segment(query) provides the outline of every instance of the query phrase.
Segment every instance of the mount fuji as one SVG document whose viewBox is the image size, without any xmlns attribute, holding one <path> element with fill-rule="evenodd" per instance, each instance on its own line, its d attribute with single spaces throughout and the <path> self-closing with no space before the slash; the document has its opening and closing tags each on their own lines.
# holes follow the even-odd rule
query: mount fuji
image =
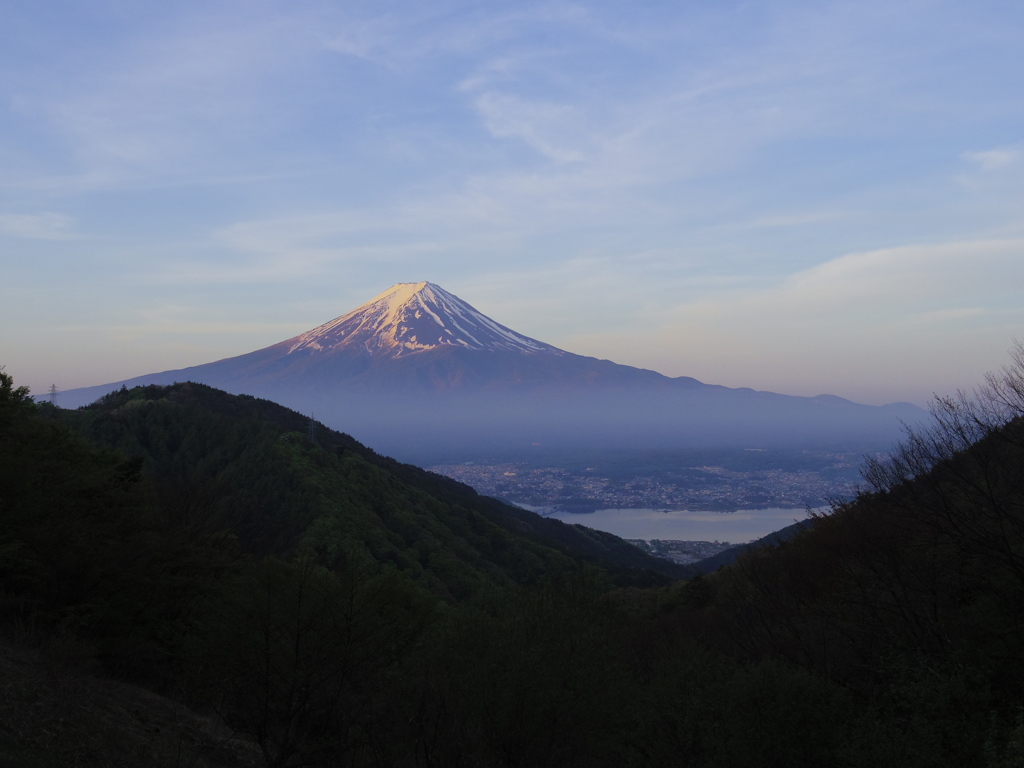
<svg viewBox="0 0 1024 768">
<path fill-rule="evenodd" d="M 219 361 L 61 393 L 64 407 L 82 406 L 119 387 L 195 381 L 236 393 L 263 397 L 316 416 L 318 420 L 349 433 L 378 450 L 404 460 L 421 463 L 473 459 L 483 455 L 511 457 L 538 447 L 559 450 L 587 448 L 652 448 L 829 445 L 885 449 L 901 436 L 901 422 L 919 422 L 925 412 L 913 405 L 863 406 L 834 396 L 800 397 L 704 384 L 690 377 L 670 378 L 659 373 L 568 352 L 519 333 L 499 323 L 433 283 L 399 283 L 359 307 L 305 333 L 266 348 Z"/>
</svg>

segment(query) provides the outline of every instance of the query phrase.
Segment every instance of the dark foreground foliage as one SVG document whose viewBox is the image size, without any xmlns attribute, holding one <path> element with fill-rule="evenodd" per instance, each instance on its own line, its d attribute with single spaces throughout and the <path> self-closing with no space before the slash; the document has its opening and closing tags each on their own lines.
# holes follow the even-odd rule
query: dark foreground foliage
<svg viewBox="0 0 1024 768">
<path fill-rule="evenodd" d="M 670 584 L 639 570 L 616 540 L 520 514 L 450 481 L 379 457 L 343 435 L 322 429 L 312 444 L 305 419 L 271 404 L 190 385 L 120 392 L 93 408 L 71 414 L 35 404 L 0 372 L 0 731 L 0 765 L 375 766 L 1017 766 L 1024 755 L 1024 355 L 1014 366 L 991 380 L 978 398 L 940 402 L 935 430 L 912 435 L 890 462 L 868 467 L 868 489 L 783 544 L 751 551 L 720 572 Z"/>
</svg>

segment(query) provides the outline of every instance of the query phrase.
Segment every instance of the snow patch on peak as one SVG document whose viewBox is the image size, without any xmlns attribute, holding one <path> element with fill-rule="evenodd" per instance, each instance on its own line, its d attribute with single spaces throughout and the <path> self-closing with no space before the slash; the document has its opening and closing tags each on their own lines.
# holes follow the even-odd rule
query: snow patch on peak
<svg viewBox="0 0 1024 768">
<path fill-rule="evenodd" d="M 450 346 L 479 350 L 541 352 L 564 355 L 562 350 L 517 333 L 487 317 L 462 300 L 434 284 L 425 282 L 399 283 L 352 311 L 291 340 L 288 353 L 325 351 L 347 347 L 360 347 L 373 355 L 400 356 L 429 349 Z"/>
</svg>

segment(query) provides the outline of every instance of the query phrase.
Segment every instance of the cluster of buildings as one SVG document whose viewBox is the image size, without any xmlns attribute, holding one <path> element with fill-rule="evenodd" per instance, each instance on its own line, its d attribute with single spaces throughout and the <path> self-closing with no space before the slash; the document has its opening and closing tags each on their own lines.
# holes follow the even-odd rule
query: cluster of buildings
<svg viewBox="0 0 1024 768">
<path fill-rule="evenodd" d="M 662 476 L 638 476 L 619 478 L 603 476 L 593 468 L 576 471 L 559 467 L 533 467 L 523 464 L 480 464 L 472 463 L 436 466 L 429 469 L 470 485 L 480 493 L 527 505 L 584 512 L 599 509 L 631 509 L 654 508 L 733 511 L 737 509 L 818 507 L 832 500 L 851 497 L 859 477 L 855 466 L 839 457 L 826 471 L 771 469 L 737 471 L 715 466 L 689 467 L 681 478 L 670 472 Z"/>
</svg>

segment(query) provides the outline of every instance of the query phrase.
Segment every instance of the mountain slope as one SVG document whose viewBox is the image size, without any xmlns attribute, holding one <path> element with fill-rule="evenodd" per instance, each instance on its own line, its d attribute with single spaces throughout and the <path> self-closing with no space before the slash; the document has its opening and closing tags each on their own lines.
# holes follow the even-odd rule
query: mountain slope
<svg viewBox="0 0 1024 768">
<path fill-rule="evenodd" d="M 594 389 L 672 388 L 679 386 L 704 386 L 692 379 L 674 380 L 657 373 L 572 354 L 518 333 L 487 317 L 462 300 L 430 282 L 398 284 L 359 307 L 312 330 L 263 349 L 208 364 L 142 376 L 113 384 L 66 391 L 62 396 L 67 407 L 78 407 L 122 385 L 165 384 L 188 380 L 234 389 L 245 387 L 265 394 L 340 389 L 372 392 L 381 388 L 413 394 L 447 391 L 465 392 L 587 388 Z"/>
<path fill-rule="evenodd" d="M 487 580 L 525 582 L 583 560 L 621 571 L 632 568 L 653 569 L 672 576 L 683 573 L 645 555 L 616 537 L 548 519 L 479 495 L 468 486 L 376 454 L 352 438 L 319 425 L 313 443 L 308 439 L 309 420 L 272 402 L 228 394 L 203 385 L 181 384 L 168 387 L 151 386 L 113 393 L 85 410 L 61 414 L 87 437 L 131 456 L 143 456 L 147 471 L 174 494 L 209 500 L 209 513 L 232 523 L 247 550 L 262 554 L 286 554 L 301 548 L 317 551 L 329 568 L 336 559 L 360 555 L 376 562 L 389 562 L 440 593 L 465 597 Z"/>
<path fill-rule="evenodd" d="M 672 448 L 702 446 L 841 445 L 865 451 L 885 449 L 901 435 L 901 421 L 918 422 L 925 412 L 908 404 L 879 407 L 864 406 L 836 397 L 807 398 L 708 385 L 688 377 L 670 378 L 662 374 L 567 352 L 518 333 L 494 321 L 436 285 L 427 282 L 396 285 L 360 307 L 299 336 L 244 355 L 189 368 L 152 374 L 108 385 L 64 392 L 60 403 L 68 408 L 82 405 L 118 387 L 196 381 L 229 391 L 267 398 L 318 417 L 386 453 L 418 464 L 478 458 L 483 454 L 521 456 L 537 444 L 562 452 L 589 448 Z"/>
</svg>

